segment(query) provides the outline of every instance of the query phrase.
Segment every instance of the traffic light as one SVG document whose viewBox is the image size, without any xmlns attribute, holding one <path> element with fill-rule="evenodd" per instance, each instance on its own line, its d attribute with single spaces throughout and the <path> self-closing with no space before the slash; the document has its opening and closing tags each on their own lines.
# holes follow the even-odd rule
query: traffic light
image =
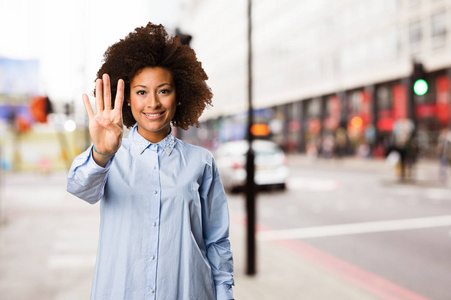
<svg viewBox="0 0 451 300">
<path fill-rule="evenodd" d="M 64 106 L 64 114 L 68 117 L 72 115 L 74 111 L 74 108 L 73 103 L 65 103 Z"/>
<path fill-rule="evenodd" d="M 425 73 L 424 68 L 422 63 L 415 62 L 414 64 L 414 68 L 412 76 L 413 87 L 413 91 L 415 95 L 419 96 L 423 96 L 427 93 L 429 88 L 428 83 L 425 77 Z"/>
<path fill-rule="evenodd" d="M 53 109 L 52 104 L 49 99 L 48 97 L 36 97 L 34 98 L 33 98 L 30 104 L 30 111 L 32 115 L 37 122 L 43 123 L 47 123 L 47 118 L 48 114 L 53 113 Z"/>
<path fill-rule="evenodd" d="M 176 35 L 179 36 L 180 40 L 180 42 L 184 45 L 190 45 L 190 42 L 192 38 L 192 36 L 187 34 L 182 33 L 179 28 L 176 28 Z"/>
</svg>

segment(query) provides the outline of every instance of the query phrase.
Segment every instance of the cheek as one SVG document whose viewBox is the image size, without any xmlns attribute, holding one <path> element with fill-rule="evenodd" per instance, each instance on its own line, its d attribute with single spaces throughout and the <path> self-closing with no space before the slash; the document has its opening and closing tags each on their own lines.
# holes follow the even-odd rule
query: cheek
<svg viewBox="0 0 451 300">
<path fill-rule="evenodd" d="M 176 103 L 176 99 L 175 96 L 168 99 L 167 100 L 163 105 L 166 109 L 171 111 L 171 113 L 175 113 L 175 111 L 177 107 Z"/>
<path fill-rule="evenodd" d="M 141 109 L 139 106 L 138 102 L 132 100 L 130 103 L 130 106 L 131 112 L 134 118 L 137 119 L 138 115 L 139 116 Z"/>
<path fill-rule="evenodd" d="M 175 114 L 177 109 L 177 105 L 175 104 L 174 103 L 171 107 L 171 119 L 173 118 Z"/>
<path fill-rule="evenodd" d="M 132 112 L 133 111 L 138 111 L 142 109 L 142 103 L 136 99 L 132 99 L 134 98 L 130 99 L 130 104 Z"/>
</svg>

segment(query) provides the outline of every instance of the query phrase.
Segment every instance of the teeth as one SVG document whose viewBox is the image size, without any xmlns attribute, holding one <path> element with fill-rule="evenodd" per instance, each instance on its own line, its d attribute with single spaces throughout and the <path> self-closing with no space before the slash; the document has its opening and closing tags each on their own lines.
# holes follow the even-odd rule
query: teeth
<svg viewBox="0 0 451 300">
<path fill-rule="evenodd" d="M 160 115 L 160 113 L 153 114 L 149 114 L 145 113 L 145 115 L 151 117 L 155 117 Z"/>
</svg>

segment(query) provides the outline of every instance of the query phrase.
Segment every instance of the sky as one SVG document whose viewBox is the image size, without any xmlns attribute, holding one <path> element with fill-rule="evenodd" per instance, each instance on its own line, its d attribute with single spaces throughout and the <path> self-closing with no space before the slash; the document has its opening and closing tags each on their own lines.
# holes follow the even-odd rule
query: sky
<svg viewBox="0 0 451 300">
<path fill-rule="evenodd" d="M 136 27 L 145 25 L 150 21 L 163 24 L 170 30 L 178 26 L 178 18 L 180 14 L 180 6 L 177 0 L 129 0 L 125 1 L 115 0 L 0 0 L 0 58 L 4 58 L 26 60 L 35 59 L 39 61 L 39 94 L 47 95 L 54 101 L 68 102 L 81 100 L 82 93 L 92 94 L 96 72 L 101 66 L 103 54 L 109 46 L 124 37 Z"/>
</svg>

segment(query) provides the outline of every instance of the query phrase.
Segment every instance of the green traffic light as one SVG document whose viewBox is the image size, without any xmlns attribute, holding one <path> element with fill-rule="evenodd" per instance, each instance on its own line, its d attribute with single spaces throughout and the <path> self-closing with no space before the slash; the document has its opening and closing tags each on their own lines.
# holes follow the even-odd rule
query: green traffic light
<svg viewBox="0 0 451 300">
<path fill-rule="evenodd" d="M 428 89 L 428 83 L 423 79 L 419 79 L 415 81 L 413 88 L 415 94 L 419 96 L 425 95 L 427 93 Z"/>
</svg>

